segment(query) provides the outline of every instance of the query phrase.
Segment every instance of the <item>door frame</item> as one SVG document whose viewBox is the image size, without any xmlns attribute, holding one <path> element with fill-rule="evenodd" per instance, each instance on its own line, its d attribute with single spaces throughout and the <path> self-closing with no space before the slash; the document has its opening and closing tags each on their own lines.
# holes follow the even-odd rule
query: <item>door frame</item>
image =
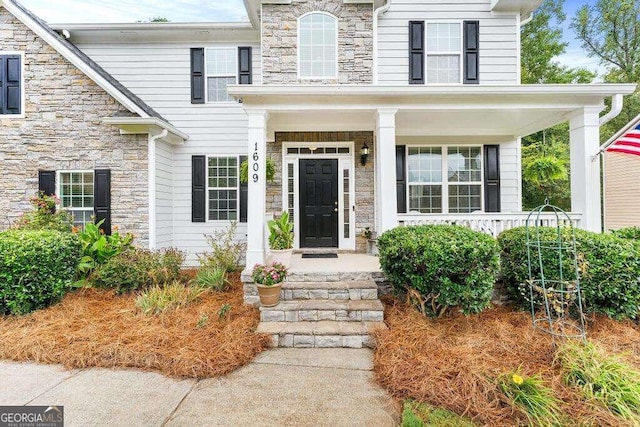
<svg viewBox="0 0 640 427">
<path fill-rule="evenodd" d="M 289 194 L 288 187 L 288 165 L 292 163 L 293 173 L 294 241 L 294 249 L 300 249 L 299 228 L 300 222 L 299 215 L 300 211 L 299 198 L 299 159 L 338 159 L 338 249 L 345 250 L 356 250 L 355 225 L 355 174 L 356 170 L 355 159 L 355 145 L 353 141 L 343 141 L 339 142 L 282 142 L 282 204 L 283 210 L 288 210 L 288 198 Z M 310 154 L 288 153 L 288 148 L 302 148 L 309 149 L 313 147 L 317 148 L 338 147 L 350 149 L 348 153 Z M 344 236 L 345 215 L 344 173 L 347 169 L 349 176 L 349 215 L 348 222 L 350 226 L 348 239 Z"/>
</svg>

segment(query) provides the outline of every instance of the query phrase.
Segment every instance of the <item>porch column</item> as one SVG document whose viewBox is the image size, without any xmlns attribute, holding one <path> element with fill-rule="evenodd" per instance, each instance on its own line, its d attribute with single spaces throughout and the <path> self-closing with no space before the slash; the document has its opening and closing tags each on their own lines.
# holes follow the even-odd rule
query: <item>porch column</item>
<svg viewBox="0 0 640 427">
<path fill-rule="evenodd" d="M 266 150 L 266 129 L 268 114 L 266 110 L 246 110 L 248 117 L 248 187 L 247 232 L 247 242 L 246 265 L 250 270 L 256 263 L 263 263 L 265 259 L 265 242 L 264 235 L 266 203 L 266 176 L 265 172 Z"/>
<path fill-rule="evenodd" d="M 582 109 L 570 119 L 570 145 L 571 211 L 582 214 L 580 228 L 595 232 L 602 232 L 601 215 L 600 166 L 598 153 L 600 144 L 599 139 L 599 114 L 603 108 L 597 107 L 588 107 Z"/>
<path fill-rule="evenodd" d="M 395 116 L 398 110 L 390 108 L 378 108 L 376 114 L 376 145 L 375 149 L 376 189 L 376 201 L 375 205 L 377 210 L 376 221 L 376 230 L 378 235 L 398 225 L 397 218 L 396 167 L 396 153 L 395 149 L 396 143 Z"/>
</svg>

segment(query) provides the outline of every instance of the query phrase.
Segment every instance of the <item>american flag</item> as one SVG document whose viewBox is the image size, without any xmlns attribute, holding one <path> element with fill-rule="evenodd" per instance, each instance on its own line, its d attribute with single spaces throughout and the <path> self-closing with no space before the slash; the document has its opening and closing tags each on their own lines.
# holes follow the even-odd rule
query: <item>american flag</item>
<svg viewBox="0 0 640 427">
<path fill-rule="evenodd" d="M 636 155 L 640 156 L 640 122 L 638 122 L 635 127 L 631 128 L 621 136 L 612 144 L 605 150 L 608 152 L 616 152 Z"/>
</svg>

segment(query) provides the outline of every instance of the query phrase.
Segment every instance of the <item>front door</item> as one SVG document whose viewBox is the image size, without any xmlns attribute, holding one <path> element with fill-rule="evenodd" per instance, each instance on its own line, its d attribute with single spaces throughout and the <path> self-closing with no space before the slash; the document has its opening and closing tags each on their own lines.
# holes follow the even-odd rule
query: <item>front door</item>
<svg viewBox="0 0 640 427">
<path fill-rule="evenodd" d="M 299 167 L 300 203 L 300 248 L 338 248 L 338 159 L 300 159 Z"/>
</svg>

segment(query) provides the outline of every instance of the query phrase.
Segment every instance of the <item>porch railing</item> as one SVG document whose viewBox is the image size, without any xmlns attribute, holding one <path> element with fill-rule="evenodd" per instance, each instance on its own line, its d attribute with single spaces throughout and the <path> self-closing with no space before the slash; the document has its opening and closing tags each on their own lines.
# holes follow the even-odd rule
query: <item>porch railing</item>
<svg viewBox="0 0 640 427">
<path fill-rule="evenodd" d="M 509 229 L 526 225 L 529 212 L 523 212 L 519 213 L 481 213 L 459 214 L 422 214 L 416 213 L 402 214 L 398 214 L 399 225 L 403 225 L 407 226 L 412 225 L 435 224 L 455 224 L 468 227 L 476 231 L 480 231 L 493 236 L 497 237 L 500 233 Z M 556 215 L 552 213 L 541 213 L 539 216 L 540 225 L 552 227 L 558 225 Z M 580 228 L 580 223 L 582 214 L 578 213 L 568 213 L 570 220 L 560 220 L 561 225 L 569 225 L 569 221 L 576 228 Z M 535 217 L 533 216 L 529 223 L 530 226 L 535 226 Z"/>
</svg>

